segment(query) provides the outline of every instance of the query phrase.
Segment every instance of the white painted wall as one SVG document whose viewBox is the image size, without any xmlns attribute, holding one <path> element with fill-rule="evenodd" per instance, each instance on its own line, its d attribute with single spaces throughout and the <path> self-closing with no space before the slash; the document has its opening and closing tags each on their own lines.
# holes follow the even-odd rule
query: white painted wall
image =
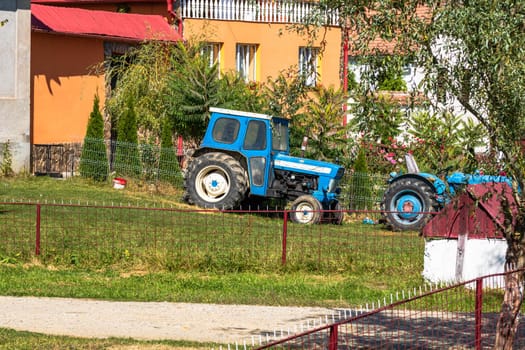
<svg viewBox="0 0 525 350">
<path fill-rule="evenodd" d="M 501 239 L 468 239 L 465 244 L 463 268 L 460 272 L 461 280 L 464 281 L 474 279 L 481 276 L 497 273 L 504 272 L 504 267 L 507 244 L 505 240 Z M 455 282 L 458 250 L 458 239 L 433 239 L 425 241 L 425 248 L 423 277 L 429 281 L 434 283 L 445 282 Z"/>
<path fill-rule="evenodd" d="M 30 0 L 0 0 L 0 21 L 8 20 L 0 29 L 0 147 L 0 163 L 2 159 L 1 152 L 5 143 L 9 141 L 12 158 L 12 166 L 15 173 L 25 170 L 29 171 L 30 165 L 30 52 L 31 30 Z"/>
</svg>

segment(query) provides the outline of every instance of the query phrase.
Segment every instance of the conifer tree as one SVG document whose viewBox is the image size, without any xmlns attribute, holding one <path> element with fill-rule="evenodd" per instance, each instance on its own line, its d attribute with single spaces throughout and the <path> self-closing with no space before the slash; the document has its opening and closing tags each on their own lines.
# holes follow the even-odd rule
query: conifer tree
<svg viewBox="0 0 525 350">
<path fill-rule="evenodd" d="M 119 119 L 117 126 L 117 141 L 115 155 L 114 169 L 117 174 L 121 176 L 139 177 L 142 172 L 142 166 L 138 144 L 137 123 L 136 113 L 134 107 L 133 99 L 130 97 L 127 101 L 124 109 Z"/>
<path fill-rule="evenodd" d="M 351 184 L 349 190 L 349 203 L 350 209 L 361 210 L 371 209 L 373 201 L 371 190 L 371 182 L 369 176 L 368 166 L 366 157 L 366 153 L 364 149 L 360 148 L 356 159 L 354 163 L 354 172 L 351 177 Z"/>
<path fill-rule="evenodd" d="M 104 124 L 102 115 L 100 111 L 98 95 L 95 95 L 92 112 L 90 114 L 86 133 L 83 144 L 79 168 L 81 176 L 99 181 L 105 181 L 108 176 L 108 161 L 104 139 Z"/>
<path fill-rule="evenodd" d="M 159 180 L 175 185 L 182 180 L 181 178 L 180 169 L 177 157 L 173 147 L 172 136 L 172 124 L 168 118 L 164 118 L 162 122 L 161 131 L 161 145 L 159 165 Z"/>
</svg>

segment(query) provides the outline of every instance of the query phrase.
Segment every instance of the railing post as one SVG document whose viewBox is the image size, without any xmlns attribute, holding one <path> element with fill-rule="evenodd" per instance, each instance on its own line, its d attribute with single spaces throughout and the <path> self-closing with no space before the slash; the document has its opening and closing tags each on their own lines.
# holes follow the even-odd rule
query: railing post
<svg viewBox="0 0 525 350">
<path fill-rule="evenodd" d="M 475 350 L 481 350 L 482 324 L 482 319 L 483 285 L 483 278 L 476 278 L 476 290 L 475 313 Z"/>
<path fill-rule="evenodd" d="M 328 346 L 328 350 L 337 350 L 338 344 L 338 326 L 336 325 L 332 325 L 330 328 L 329 342 Z"/>
<path fill-rule="evenodd" d="M 40 233 L 41 219 L 41 204 L 37 203 L 39 204 L 36 204 L 36 226 L 35 245 L 35 255 L 38 256 L 40 255 L 40 243 L 41 235 L 40 237 L 41 231 Z"/>
<path fill-rule="evenodd" d="M 288 210 L 284 210 L 283 227 L 282 246 L 282 266 L 286 265 L 287 249 L 287 230 L 288 214 Z"/>
</svg>

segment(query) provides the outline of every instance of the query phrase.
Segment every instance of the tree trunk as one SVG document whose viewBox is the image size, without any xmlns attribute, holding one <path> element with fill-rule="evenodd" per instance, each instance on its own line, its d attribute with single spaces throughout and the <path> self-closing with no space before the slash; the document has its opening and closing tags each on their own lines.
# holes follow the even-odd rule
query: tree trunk
<svg viewBox="0 0 525 350">
<path fill-rule="evenodd" d="M 515 336 L 519 322 L 518 314 L 522 304 L 523 296 L 521 290 L 522 281 L 521 272 L 508 274 L 505 278 L 505 289 L 504 298 L 501 311 L 497 325 L 497 331 L 494 349 L 512 350 Z"/>
<path fill-rule="evenodd" d="M 510 273 L 505 276 L 505 286 L 503 302 L 497 325 L 494 349 L 501 350 L 512 350 L 515 336 L 519 325 L 519 313 L 523 300 L 523 270 L 514 273 Z M 519 239 L 515 234 L 507 234 L 507 238 L 508 246 L 506 262 L 506 273 L 515 269 L 520 269 L 524 267 L 524 250 L 525 248 L 522 242 L 522 235 L 518 235 Z"/>
</svg>

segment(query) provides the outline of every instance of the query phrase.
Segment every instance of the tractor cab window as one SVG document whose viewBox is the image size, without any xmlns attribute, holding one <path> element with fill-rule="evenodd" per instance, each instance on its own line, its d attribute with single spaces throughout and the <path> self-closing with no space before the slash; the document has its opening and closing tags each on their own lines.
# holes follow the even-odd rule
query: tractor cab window
<svg viewBox="0 0 525 350">
<path fill-rule="evenodd" d="M 251 120 L 248 125 L 244 142 L 243 148 L 247 150 L 262 150 L 266 149 L 266 125 L 263 121 L 255 120 Z"/>
<path fill-rule="evenodd" d="M 284 121 L 273 120 L 272 131 L 272 149 L 278 151 L 288 151 L 289 137 L 288 131 L 288 127 L 287 123 L 283 122 Z"/>
<path fill-rule="evenodd" d="M 238 120 L 227 118 L 221 118 L 216 121 L 213 129 L 212 134 L 214 140 L 218 142 L 232 144 L 237 138 L 240 124 Z"/>
</svg>

